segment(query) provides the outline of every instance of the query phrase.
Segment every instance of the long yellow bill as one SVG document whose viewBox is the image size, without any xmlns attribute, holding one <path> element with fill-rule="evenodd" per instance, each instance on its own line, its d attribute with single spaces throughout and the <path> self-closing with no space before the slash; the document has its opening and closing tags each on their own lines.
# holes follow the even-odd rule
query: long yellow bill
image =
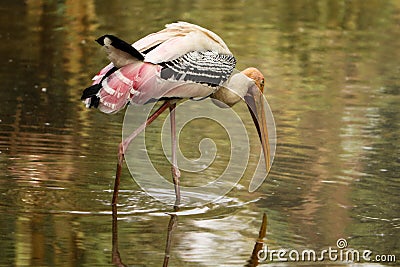
<svg viewBox="0 0 400 267">
<path fill-rule="evenodd" d="M 253 121 L 257 129 L 258 133 L 262 146 L 264 157 L 266 169 L 267 173 L 269 170 L 271 165 L 270 160 L 270 148 L 267 127 L 267 123 L 265 114 L 264 101 L 263 95 L 261 90 L 254 84 L 248 91 L 244 98 L 248 108 L 252 116 Z"/>
</svg>

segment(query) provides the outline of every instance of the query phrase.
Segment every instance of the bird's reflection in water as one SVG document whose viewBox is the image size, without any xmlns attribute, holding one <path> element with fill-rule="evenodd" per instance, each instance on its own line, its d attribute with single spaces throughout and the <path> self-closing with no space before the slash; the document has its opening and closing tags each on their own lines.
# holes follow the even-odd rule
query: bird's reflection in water
<svg viewBox="0 0 400 267">
<path fill-rule="evenodd" d="M 112 262 L 115 266 L 120 267 L 125 267 L 129 266 L 122 262 L 121 256 L 119 252 L 118 245 L 118 213 L 116 205 L 112 205 Z M 254 267 L 259 265 L 258 252 L 263 249 L 265 235 L 266 235 L 267 218 L 264 212 L 258 237 L 256 241 L 252 252 L 250 258 L 244 266 L 247 267 Z M 164 267 L 167 267 L 170 259 L 171 244 L 172 242 L 173 234 L 177 227 L 178 215 L 175 213 L 179 211 L 175 206 L 174 213 L 169 214 L 170 218 L 167 229 L 167 238 L 165 246 L 165 252 L 163 264 Z"/>
<path fill-rule="evenodd" d="M 168 266 L 168 264 L 170 257 L 171 242 L 172 242 L 173 233 L 177 225 L 177 221 L 178 217 L 176 214 L 170 214 L 170 219 L 168 224 L 167 233 L 167 238 L 165 248 L 165 252 L 163 266 L 164 267 Z M 176 211 L 178 211 L 178 208 L 175 208 Z"/>
<path fill-rule="evenodd" d="M 259 251 L 263 250 L 264 242 L 265 241 L 263 241 L 266 235 L 267 225 L 267 218 L 266 213 L 263 214 L 262 223 L 259 231 L 259 235 L 255 243 L 252 253 L 248 262 L 245 266 L 248 267 L 253 267 L 258 266 L 259 262 L 259 258 L 258 257 Z"/>
</svg>

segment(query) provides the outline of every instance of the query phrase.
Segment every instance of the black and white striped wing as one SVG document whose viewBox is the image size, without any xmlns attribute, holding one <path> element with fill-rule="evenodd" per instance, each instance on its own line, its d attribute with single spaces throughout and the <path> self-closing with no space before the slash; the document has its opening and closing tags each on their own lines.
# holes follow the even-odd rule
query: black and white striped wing
<svg viewBox="0 0 400 267">
<path fill-rule="evenodd" d="M 233 55 L 229 54 L 219 54 L 213 51 L 192 51 L 171 61 L 161 63 L 162 69 L 160 74 L 162 79 L 169 80 L 173 80 L 188 81 L 207 85 L 213 87 L 221 86 L 226 80 L 228 80 L 235 67 L 236 61 Z"/>
</svg>

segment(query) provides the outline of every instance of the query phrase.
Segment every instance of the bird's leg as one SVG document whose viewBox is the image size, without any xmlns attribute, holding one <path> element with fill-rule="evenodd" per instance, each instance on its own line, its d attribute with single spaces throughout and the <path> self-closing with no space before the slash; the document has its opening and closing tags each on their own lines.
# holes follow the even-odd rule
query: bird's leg
<svg viewBox="0 0 400 267">
<path fill-rule="evenodd" d="M 117 206 L 113 204 L 112 209 L 112 262 L 115 266 L 120 267 L 125 267 L 128 265 L 125 265 L 122 261 L 119 251 L 118 244 L 118 221 Z"/>
<path fill-rule="evenodd" d="M 179 183 L 180 173 L 179 169 L 177 165 L 176 148 L 177 147 L 176 132 L 175 111 L 176 104 L 175 103 L 170 105 L 170 113 L 171 135 L 171 146 L 172 156 L 171 154 L 172 160 L 171 158 L 172 164 L 172 169 L 171 167 L 173 179 L 176 198 L 174 208 L 176 209 L 179 207 L 180 203 L 180 190 Z"/>
<path fill-rule="evenodd" d="M 118 160 L 115 180 L 114 187 L 114 189 L 112 201 L 112 205 L 116 204 L 118 200 L 118 195 L 120 184 L 120 178 L 122 170 L 122 167 L 124 159 L 124 154 L 126 150 L 129 145 L 138 134 L 139 134 L 149 125 L 163 112 L 169 107 L 170 107 L 170 103 L 167 101 L 165 101 L 143 124 L 138 127 L 135 131 L 119 144 L 118 155 Z"/>
</svg>

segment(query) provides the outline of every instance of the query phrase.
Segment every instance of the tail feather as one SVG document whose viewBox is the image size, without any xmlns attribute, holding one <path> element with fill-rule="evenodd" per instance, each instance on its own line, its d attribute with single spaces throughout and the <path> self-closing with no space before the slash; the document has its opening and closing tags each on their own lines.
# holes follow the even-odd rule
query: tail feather
<svg viewBox="0 0 400 267">
<path fill-rule="evenodd" d="M 100 98 L 96 96 L 92 96 L 90 100 L 89 107 L 89 108 L 93 106 L 94 108 L 98 108 L 100 103 Z"/>
<path fill-rule="evenodd" d="M 82 94 L 81 99 L 82 100 L 84 100 L 91 97 L 96 95 L 102 87 L 101 84 L 95 84 L 85 89 Z"/>
<path fill-rule="evenodd" d="M 101 88 L 102 88 L 101 84 L 95 84 L 85 89 L 82 94 L 81 99 L 85 101 L 87 107 L 93 107 L 97 108 L 99 104 L 100 100 L 100 99 L 97 95 Z"/>
<path fill-rule="evenodd" d="M 83 100 L 88 108 L 89 108 L 93 107 L 98 108 L 100 102 L 99 93 L 102 88 L 102 82 L 114 72 L 119 68 L 116 68 L 116 67 L 108 65 L 103 70 L 102 69 L 98 75 L 96 75 L 97 78 L 92 86 L 89 87 L 84 90 L 81 97 L 81 100 Z M 107 71 L 104 73 L 105 69 Z"/>
</svg>

